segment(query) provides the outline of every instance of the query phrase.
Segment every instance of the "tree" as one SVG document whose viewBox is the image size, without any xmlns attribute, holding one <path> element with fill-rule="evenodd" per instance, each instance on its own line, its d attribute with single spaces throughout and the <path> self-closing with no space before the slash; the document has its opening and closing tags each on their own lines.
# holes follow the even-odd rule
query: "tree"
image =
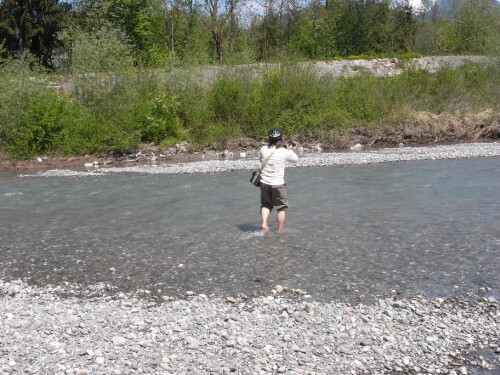
<svg viewBox="0 0 500 375">
<path fill-rule="evenodd" d="M 277 0 L 265 0 L 261 7 L 265 10 L 263 15 L 255 15 L 252 20 L 251 29 L 252 38 L 255 44 L 257 61 L 258 60 L 269 62 L 276 54 L 280 46 L 280 36 L 281 32 L 280 27 Z"/>
<path fill-rule="evenodd" d="M 127 39 L 123 32 L 115 28 L 108 23 L 103 23 L 101 27 L 91 31 L 86 31 L 79 29 L 75 30 L 72 36 L 72 41 L 71 66 L 73 71 L 81 73 L 90 73 L 118 71 L 133 68 L 132 47 L 127 43 Z"/>
<path fill-rule="evenodd" d="M 65 3 L 61 3 L 57 0 L 5 0 L 0 3 L 0 43 L 4 43 L 5 47 L 9 54 L 13 56 L 17 55 L 22 56 L 25 52 L 29 52 L 37 58 L 44 67 L 53 68 L 53 59 L 56 49 L 62 45 L 61 41 L 58 37 L 58 33 L 62 30 L 65 24 L 66 17 L 69 11 L 69 5 Z"/>
<path fill-rule="evenodd" d="M 415 42 L 416 24 L 413 15 L 413 8 L 409 1 L 410 0 L 406 0 L 402 3 L 398 3 L 393 10 L 393 29 L 391 33 L 391 38 L 392 42 L 391 51 L 399 53 L 404 53 L 412 50 Z"/>
<path fill-rule="evenodd" d="M 208 12 L 209 17 L 209 21 L 208 26 L 210 31 L 211 37 L 211 43 L 214 48 L 214 59 L 220 62 L 223 58 L 223 24 L 221 20 L 220 13 L 221 1 L 217 0 L 204 0 L 206 9 Z"/>
<path fill-rule="evenodd" d="M 464 0 L 459 8 L 450 31 L 449 41 L 451 50 L 455 53 L 475 53 L 482 54 L 487 52 L 487 47 L 489 42 L 498 31 L 491 27 L 495 24 L 494 16 L 495 12 L 491 0 Z"/>
<path fill-rule="evenodd" d="M 138 60 L 149 66 L 156 65 L 163 59 L 168 58 L 168 46 L 166 26 L 164 16 L 164 10 L 162 0 L 109 0 L 109 4 L 107 12 L 107 17 L 114 24 L 120 27 L 125 32 L 134 48 Z"/>
</svg>

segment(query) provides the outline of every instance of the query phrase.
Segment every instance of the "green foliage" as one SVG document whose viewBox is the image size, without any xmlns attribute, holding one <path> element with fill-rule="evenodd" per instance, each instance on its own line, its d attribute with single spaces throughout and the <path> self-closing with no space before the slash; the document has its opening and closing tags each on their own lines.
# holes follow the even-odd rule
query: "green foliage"
<svg viewBox="0 0 500 375">
<path fill-rule="evenodd" d="M 122 147 L 120 134 L 107 122 L 95 117 L 84 108 L 73 101 L 70 97 L 63 93 L 41 87 L 30 86 L 15 99 L 10 96 L 11 101 L 15 100 L 22 107 L 17 107 L 14 112 L 2 107 L 3 121 L 7 121 L 8 127 L 4 128 L 4 138 L 3 147 L 13 158 L 26 158 L 43 154 L 82 154 L 109 151 L 119 151 Z"/>
<path fill-rule="evenodd" d="M 257 61 L 289 63 L 298 60 L 334 59 L 340 56 L 391 56 L 417 52 L 424 55 L 449 54 L 500 54 L 500 8 L 490 0 L 454 0 L 453 12 L 440 13 L 437 2 L 423 10 L 413 9 L 409 0 L 346 0 L 338 1 L 278 4 L 277 0 L 269 0 L 262 13 L 251 13 L 246 17 L 239 17 L 243 12 L 244 2 L 229 0 L 225 2 L 170 0 L 73 0 L 66 2 L 62 0 L 0 0 L 0 43 L 4 45 L 2 56 L 23 60 L 27 56 L 32 56 L 46 68 L 52 70 L 88 72 L 119 71 L 132 66 L 144 69 L 155 68 L 190 67 L 215 63 L 230 64 L 251 63 Z M 23 63 L 36 65 L 30 60 Z"/>
<path fill-rule="evenodd" d="M 389 50 L 398 53 L 404 53 L 412 51 L 415 42 L 416 26 L 416 22 L 413 15 L 413 10 L 409 0 L 406 0 L 401 3 L 397 3 L 393 11 L 393 20 L 390 32 L 390 39 Z"/>
<path fill-rule="evenodd" d="M 166 145 L 174 144 L 179 140 L 185 139 L 186 136 L 182 126 L 182 121 L 178 113 L 179 107 L 179 101 L 176 96 L 170 97 L 163 96 L 154 101 L 151 109 L 143 121 L 143 124 L 141 128 L 141 139 L 145 142 L 152 142 L 157 144 Z"/>
<path fill-rule="evenodd" d="M 493 11 L 493 6 L 491 0 L 465 0 L 460 7 L 456 16 L 455 21 L 451 26 L 449 34 L 449 40 L 450 50 L 456 53 L 462 53 L 466 52 L 473 53 L 482 54 L 486 52 L 486 46 L 492 32 L 491 27 L 492 20 L 491 15 Z"/>
<path fill-rule="evenodd" d="M 458 112 L 464 113 L 491 108 L 498 110 L 500 104 L 498 96 L 493 93 L 500 88 L 500 68 L 497 63 L 483 67 L 473 63 L 468 63 L 457 69 L 444 68 L 433 74 L 420 70 L 412 70 L 401 76 L 401 84 L 412 89 L 410 93 L 406 88 L 403 92 L 407 101 L 416 110 L 424 110 L 436 113 L 447 112 L 451 113 Z"/>
<path fill-rule="evenodd" d="M 224 143 L 235 137 L 249 137 L 260 139 L 271 125 L 281 126 L 289 136 L 306 139 L 317 137 L 327 138 L 338 131 L 352 127 L 385 124 L 401 120 L 401 107 L 416 111 L 459 113 L 475 112 L 489 108 L 500 111 L 500 64 L 481 65 L 470 63 L 456 69 L 444 68 L 435 73 L 413 69 L 399 76 L 381 78 L 365 73 L 339 79 L 328 76 L 317 77 L 314 73 L 298 64 L 269 68 L 262 76 L 244 69 L 221 75 L 212 83 L 200 83 L 195 69 L 175 74 L 167 72 L 163 75 L 139 71 L 116 74 L 73 76 L 72 90 L 67 92 L 56 91 L 48 85 L 48 76 L 41 73 L 35 74 L 11 62 L 0 67 L 0 150 L 9 152 L 12 157 L 23 158 L 43 154 L 121 153 L 136 148 L 141 141 L 167 146 L 186 139 L 196 148 L 211 146 L 223 147 Z"/>
<path fill-rule="evenodd" d="M 10 56 L 22 56 L 26 51 L 36 57 L 37 61 L 47 68 L 52 68 L 54 55 L 57 48 L 61 47 L 61 41 L 58 37 L 58 33 L 65 27 L 65 22 L 68 9 L 67 4 L 62 4 L 57 0 L 47 0 L 43 1 L 35 0 L 4 0 L 0 2 L 0 42 L 3 42 L 7 51 Z"/>
<path fill-rule="evenodd" d="M 82 29 L 76 29 L 67 38 L 72 45 L 71 61 L 69 65 L 71 66 L 73 71 L 80 73 L 90 73 L 113 72 L 126 70 L 133 67 L 133 61 L 131 47 L 126 41 L 125 36 L 120 31 L 108 24 L 102 26 L 92 31 L 85 31 Z"/>
<path fill-rule="evenodd" d="M 151 67 L 164 66 L 164 60 L 168 59 L 170 54 L 165 43 L 165 38 L 166 32 L 162 4 L 161 0 L 108 0 L 107 17 L 115 25 L 119 26 L 126 34 L 131 44 L 134 48 L 135 55 L 138 61 L 144 65 Z"/>
</svg>

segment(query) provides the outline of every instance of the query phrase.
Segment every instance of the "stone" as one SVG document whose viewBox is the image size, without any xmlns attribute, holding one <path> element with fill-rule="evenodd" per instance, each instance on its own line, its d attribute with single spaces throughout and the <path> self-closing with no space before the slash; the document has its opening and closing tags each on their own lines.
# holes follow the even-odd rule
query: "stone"
<svg viewBox="0 0 500 375">
<path fill-rule="evenodd" d="M 200 343 L 196 338 L 189 336 L 186 339 L 186 343 L 187 343 L 189 348 L 196 349 L 200 346 Z"/>
<path fill-rule="evenodd" d="M 159 365 L 159 367 L 163 369 L 168 370 L 170 369 L 170 365 L 168 363 L 162 362 Z"/>
<path fill-rule="evenodd" d="M 359 369 L 364 370 L 365 370 L 365 367 L 361 361 L 356 359 L 354 362 L 354 366 Z"/>
<path fill-rule="evenodd" d="M 339 349 L 339 353 L 342 354 L 346 355 L 350 355 L 354 352 L 352 350 L 348 348 L 343 347 Z"/>
<path fill-rule="evenodd" d="M 385 315 L 392 318 L 394 316 L 394 312 L 390 310 L 384 310 L 383 313 Z"/>
<path fill-rule="evenodd" d="M 120 336 L 113 336 L 112 339 L 113 344 L 118 346 L 119 345 L 123 345 L 126 341 L 126 339 L 124 337 Z"/>
<path fill-rule="evenodd" d="M 350 150 L 359 150 L 363 148 L 363 146 L 359 143 L 355 144 L 355 145 L 350 147 Z"/>
<path fill-rule="evenodd" d="M 304 309 L 307 313 L 312 314 L 313 312 L 313 305 L 311 303 L 305 302 L 304 301 L 303 306 Z"/>
<path fill-rule="evenodd" d="M 103 357 L 99 356 L 95 358 L 95 360 L 96 364 L 100 364 L 98 365 L 104 364 L 104 360 L 105 361 Z"/>
</svg>

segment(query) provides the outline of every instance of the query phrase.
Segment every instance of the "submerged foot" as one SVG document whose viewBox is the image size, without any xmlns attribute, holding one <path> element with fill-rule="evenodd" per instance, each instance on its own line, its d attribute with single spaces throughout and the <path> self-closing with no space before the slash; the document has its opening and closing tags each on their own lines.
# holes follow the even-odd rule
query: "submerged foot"
<svg viewBox="0 0 500 375">
<path fill-rule="evenodd" d="M 265 232 L 269 231 L 269 229 L 268 225 L 264 225 L 263 223 L 262 228 L 262 230 Z"/>
</svg>

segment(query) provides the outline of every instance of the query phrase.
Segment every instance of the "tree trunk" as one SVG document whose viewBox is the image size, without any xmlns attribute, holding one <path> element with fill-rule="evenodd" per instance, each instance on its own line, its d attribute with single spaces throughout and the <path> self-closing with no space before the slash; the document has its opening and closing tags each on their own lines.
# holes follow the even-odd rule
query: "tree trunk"
<svg viewBox="0 0 500 375">
<path fill-rule="evenodd" d="M 167 43 L 171 51 L 172 55 L 172 59 L 175 63 L 176 57 L 175 45 L 174 34 L 175 29 L 174 24 L 173 13 L 173 9 L 169 10 L 168 6 L 168 2 L 169 1 L 165 0 L 164 3 L 165 28 L 167 33 Z"/>
</svg>

